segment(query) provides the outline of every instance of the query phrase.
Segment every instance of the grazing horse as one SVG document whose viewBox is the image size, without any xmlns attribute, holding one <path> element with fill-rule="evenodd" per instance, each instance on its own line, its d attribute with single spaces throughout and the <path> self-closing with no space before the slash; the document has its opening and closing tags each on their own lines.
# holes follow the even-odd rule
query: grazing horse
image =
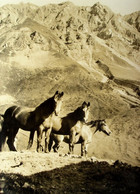
<svg viewBox="0 0 140 194">
<path fill-rule="evenodd" d="M 81 132 L 75 136 L 74 143 L 77 144 L 81 144 L 81 155 L 82 157 L 85 153 L 85 157 L 86 156 L 88 152 L 87 153 L 88 144 L 92 142 L 93 134 L 94 134 L 98 131 L 105 133 L 106 135 L 110 135 L 112 133 L 107 125 L 105 120 L 94 120 L 96 121 L 91 121 L 87 123 L 81 123 L 81 121 L 78 121 L 76 125 L 73 127 L 77 128 L 81 127 Z M 70 142 L 69 136 L 67 135 L 60 135 L 52 133 L 51 133 L 49 145 L 49 149 L 50 151 L 54 141 L 55 143 L 53 147 L 54 152 L 58 152 L 58 150 L 62 141 L 69 144 Z M 97 130 L 93 131 L 92 127 L 93 129 L 94 126 L 96 129 Z"/>
<path fill-rule="evenodd" d="M 14 141 L 19 129 L 20 128 L 27 131 L 31 131 L 30 138 L 30 140 L 28 144 L 28 148 L 32 147 L 34 132 L 35 134 L 35 130 L 37 130 L 37 151 L 41 151 L 39 149 L 41 148 L 40 143 L 40 139 L 41 135 L 39 129 L 39 127 L 43 122 L 46 118 L 50 118 L 50 123 L 53 114 L 58 115 L 59 112 L 61 107 L 62 102 L 62 98 L 64 93 L 59 93 L 57 90 L 56 93 L 50 98 L 45 101 L 35 108 L 34 109 L 16 106 L 11 107 L 6 110 L 3 116 L 4 120 L 1 133 L 0 134 L 0 151 L 2 150 L 2 146 L 5 142 L 7 136 L 8 138 L 7 143 L 9 147 L 10 151 L 16 151 L 16 149 L 14 145 Z"/>
<path fill-rule="evenodd" d="M 74 145 L 74 138 L 76 134 L 80 133 L 81 128 L 76 128 L 74 127 L 78 121 L 81 121 L 81 123 L 85 123 L 87 121 L 89 113 L 90 107 L 90 103 L 83 102 L 81 106 L 79 107 L 74 111 L 70 113 L 64 117 L 61 118 L 57 116 L 53 115 L 51 126 L 50 127 L 50 122 L 47 121 L 50 119 L 47 119 L 41 124 L 40 129 L 42 131 L 42 135 L 45 130 L 45 152 L 49 152 L 49 148 L 50 136 L 51 132 L 55 133 L 56 134 L 67 135 L 71 136 L 68 138 L 70 139 L 69 144 L 69 150 L 70 154 Z"/>
</svg>

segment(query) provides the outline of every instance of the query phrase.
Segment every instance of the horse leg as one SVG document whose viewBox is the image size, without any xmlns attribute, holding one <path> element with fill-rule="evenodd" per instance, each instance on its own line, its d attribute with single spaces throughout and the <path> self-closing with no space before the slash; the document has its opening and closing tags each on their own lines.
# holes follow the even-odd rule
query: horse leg
<svg viewBox="0 0 140 194">
<path fill-rule="evenodd" d="M 50 136 L 48 147 L 49 152 L 50 152 L 53 144 L 53 139 L 51 133 Z M 47 135 L 46 132 L 45 130 L 45 132 L 45 139 Z"/>
<path fill-rule="evenodd" d="M 50 128 L 46 130 L 45 135 L 45 153 L 48 153 L 50 149 L 49 145 L 50 141 L 50 133 L 51 135 L 52 128 Z"/>
<path fill-rule="evenodd" d="M 37 152 L 41 152 L 42 150 L 42 146 L 41 144 L 42 140 L 42 136 L 44 128 L 43 125 L 40 125 L 37 131 Z"/>
<path fill-rule="evenodd" d="M 85 157 L 87 157 L 88 153 L 87 148 L 88 150 L 88 144 L 85 143 Z"/>
<path fill-rule="evenodd" d="M 60 142 L 57 141 L 56 143 L 55 141 L 55 145 L 53 147 L 54 152 L 58 152 L 58 150 L 60 146 Z"/>
<path fill-rule="evenodd" d="M 74 144 L 70 143 L 69 146 L 69 150 L 68 154 L 73 154 L 74 152 Z"/>
<path fill-rule="evenodd" d="M 86 157 L 88 152 L 87 151 L 87 147 L 88 147 L 85 141 L 81 143 L 81 155 L 82 157 L 85 153 L 85 157 Z"/>
<path fill-rule="evenodd" d="M 76 133 L 74 131 L 70 133 L 70 139 L 69 146 L 69 150 L 68 154 L 73 154 L 74 152 L 74 142 Z"/>
<path fill-rule="evenodd" d="M 9 130 L 8 134 L 8 138 L 7 143 L 10 150 L 11 151 L 17 151 L 14 145 L 15 138 L 17 133 L 19 129 L 20 128 L 14 128 L 13 130 L 13 128 Z"/>
<path fill-rule="evenodd" d="M 82 141 L 81 146 L 81 156 L 85 155 L 84 154 L 84 143 Z"/>
<path fill-rule="evenodd" d="M 32 146 L 33 145 L 33 141 L 35 130 L 32 130 L 30 133 L 29 141 L 28 144 L 27 149 L 30 149 Z"/>
</svg>

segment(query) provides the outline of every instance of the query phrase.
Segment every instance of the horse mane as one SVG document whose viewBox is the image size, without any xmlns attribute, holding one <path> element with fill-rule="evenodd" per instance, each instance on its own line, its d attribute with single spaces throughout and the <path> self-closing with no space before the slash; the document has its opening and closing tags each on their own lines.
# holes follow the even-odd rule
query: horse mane
<svg viewBox="0 0 140 194">
<path fill-rule="evenodd" d="M 88 122 L 85 124 L 90 125 L 91 128 L 95 126 L 95 125 L 100 123 L 101 121 L 105 121 L 103 120 L 95 120 L 93 122 L 93 120 Z"/>
<path fill-rule="evenodd" d="M 76 121 L 81 120 L 79 121 L 84 121 L 85 112 L 83 111 L 81 107 L 78 107 L 77 109 L 72 112 L 68 113 L 65 117 L 65 118 L 69 118 L 75 120 Z"/>
<path fill-rule="evenodd" d="M 50 98 L 41 103 L 40 105 L 35 108 L 35 112 L 41 113 L 44 114 L 44 112 L 46 116 L 46 114 L 49 115 L 55 110 L 56 103 L 55 105 L 55 103 L 54 96 Z"/>
</svg>

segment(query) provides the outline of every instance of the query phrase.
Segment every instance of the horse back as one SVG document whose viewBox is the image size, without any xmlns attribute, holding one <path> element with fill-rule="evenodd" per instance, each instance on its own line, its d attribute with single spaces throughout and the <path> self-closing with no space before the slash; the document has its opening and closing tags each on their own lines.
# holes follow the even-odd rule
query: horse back
<svg viewBox="0 0 140 194">
<path fill-rule="evenodd" d="M 27 122 L 29 126 L 30 121 L 29 123 L 29 119 L 31 116 L 31 110 L 33 109 L 29 108 L 16 106 L 11 106 L 13 107 L 9 107 L 5 112 L 4 117 L 5 122 L 6 122 L 10 125 L 14 124 L 12 125 L 22 128 L 27 127 L 28 129 Z"/>
<path fill-rule="evenodd" d="M 13 115 L 14 119 L 18 122 L 21 128 L 25 129 L 32 128 L 30 127 L 35 125 L 34 119 L 34 115 L 33 112 L 31 108 L 21 107 L 17 107 L 13 113 Z"/>
<path fill-rule="evenodd" d="M 5 112 L 4 115 L 4 119 L 10 117 L 12 117 L 13 112 L 14 112 L 17 107 L 18 106 L 13 106 L 9 107 Z"/>
</svg>

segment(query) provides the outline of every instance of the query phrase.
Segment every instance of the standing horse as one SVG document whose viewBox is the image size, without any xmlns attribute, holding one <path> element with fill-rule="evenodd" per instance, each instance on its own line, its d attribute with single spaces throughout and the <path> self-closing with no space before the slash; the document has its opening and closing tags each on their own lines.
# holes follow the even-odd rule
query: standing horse
<svg viewBox="0 0 140 194">
<path fill-rule="evenodd" d="M 69 139 L 70 139 L 69 144 L 69 152 L 71 153 L 74 146 L 74 139 L 76 134 L 80 133 L 81 129 L 80 127 L 78 128 L 76 128 L 74 127 L 78 121 L 81 121 L 81 123 L 85 123 L 87 121 L 89 113 L 90 107 L 90 103 L 83 102 L 83 104 L 74 111 L 70 113 L 64 117 L 61 118 L 57 116 L 53 115 L 51 126 L 50 125 L 50 121 L 49 123 L 47 118 L 42 124 L 41 123 L 40 129 L 42 132 L 42 134 L 44 130 L 45 132 L 45 152 L 47 152 L 49 151 L 49 147 L 50 137 L 51 132 L 57 134 L 69 135 L 70 136 Z"/>
<path fill-rule="evenodd" d="M 90 142 L 91 143 L 93 138 L 93 134 L 94 134 L 98 131 L 105 133 L 106 135 L 110 135 L 112 133 L 107 125 L 105 120 L 94 120 L 96 121 L 91 121 L 87 123 L 82 123 L 78 121 L 76 125 L 75 124 L 75 128 L 77 128 L 81 127 L 81 132 L 75 136 L 74 143 L 77 144 L 81 144 L 81 155 L 82 157 L 85 153 L 85 157 L 86 156 L 88 152 L 87 153 L 87 149 Z M 55 143 L 53 147 L 54 152 L 58 152 L 58 150 L 62 141 L 69 144 L 70 142 L 69 136 L 67 135 L 60 135 L 52 133 L 51 133 L 49 145 L 49 147 L 50 151 L 54 141 Z M 91 129 L 94 127 L 96 128 L 95 132 Z"/>
<path fill-rule="evenodd" d="M 39 127 L 43 122 L 46 118 L 50 118 L 50 123 L 53 114 L 58 115 L 59 112 L 61 107 L 62 101 L 63 93 L 64 92 L 60 93 L 57 91 L 53 96 L 42 103 L 34 109 L 26 108 L 25 107 L 13 106 L 9 108 L 6 110 L 4 116 L 3 114 L 4 120 L 1 133 L 0 134 L 0 139 L 1 137 L 0 144 L 0 152 L 2 148 L 2 146 L 5 142 L 7 136 L 8 138 L 7 143 L 11 151 L 16 151 L 14 144 L 15 137 L 19 129 L 20 128 L 27 131 L 31 131 L 30 138 L 30 140 L 28 144 L 28 148 L 32 147 L 34 132 L 35 134 L 35 130 L 37 130 L 37 151 L 40 151 L 41 147 L 40 142 L 41 133 L 40 135 Z"/>
</svg>

